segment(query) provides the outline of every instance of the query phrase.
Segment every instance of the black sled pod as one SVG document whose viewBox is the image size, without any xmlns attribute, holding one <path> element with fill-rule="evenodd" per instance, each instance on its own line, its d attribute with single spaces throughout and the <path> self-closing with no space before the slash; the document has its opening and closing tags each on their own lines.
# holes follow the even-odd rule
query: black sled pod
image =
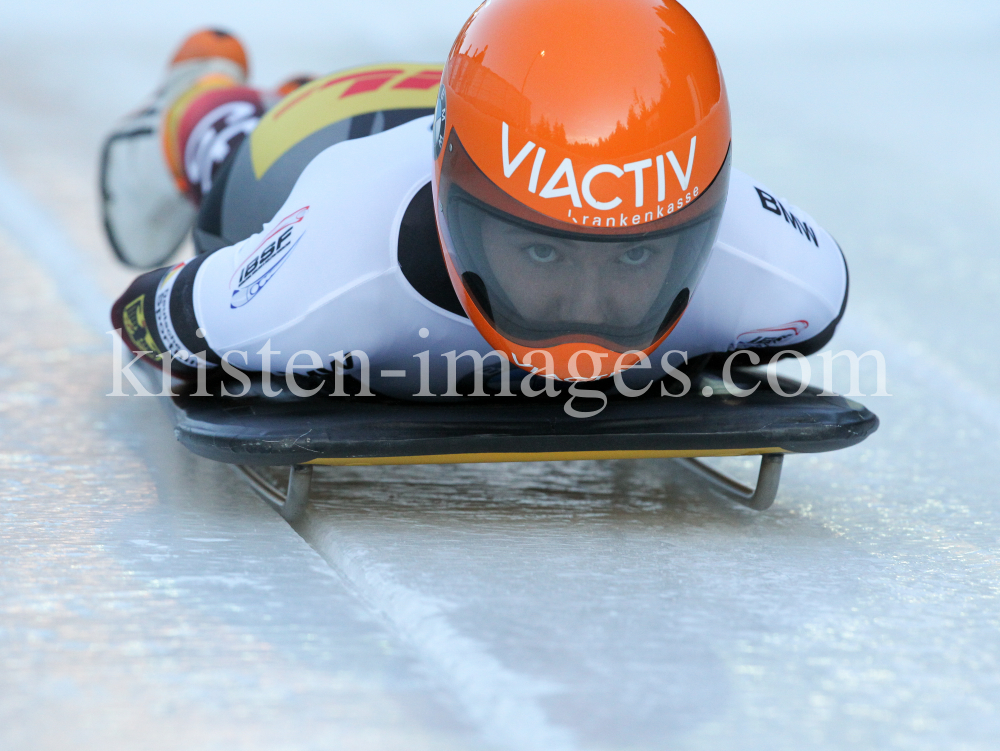
<svg viewBox="0 0 1000 751">
<path fill-rule="evenodd" d="M 838 395 L 825 396 L 810 386 L 794 397 L 780 395 L 754 373 L 733 371 L 733 384 L 743 389 L 761 383 L 749 397 L 733 396 L 720 375 L 706 372 L 693 378 L 692 386 L 683 397 L 665 395 L 657 382 L 641 397 L 627 398 L 612 390 L 602 398 L 572 399 L 563 383 L 559 397 L 525 397 L 514 383 L 512 396 L 473 396 L 402 401 L 375 395 L 331 396 L 332 384 L 311 397 L 295 397 L 285 389 L 278 397 L 264 397 L 258 375 L 244 397 L 180 395 L 169 402 L 177 439 L 196 455 L 235 466 L 264 499 L 290 520 L 300 513 L 307 502 L 312 468 L 317 465 L 341 466 L 662 458 L 677 459 L 729 499 L 760 511 L 771 507 L 777 491 L 783 455 L 832 451 L 858 444 L 878 429 L 878 418 L 864 406 Z M 749 489 L 697 461 L 697 457 L 761 455 L 761 468 L 756 489 Z M 292 465 L 286 492 L 268 483 L 255 467 Z M 800 384 L 779 378 L 780 390 L 789 395 L 799 390 Z M 228 384 L 229 393 L 241 393 L 241 383 Z M 571 416 L 593 411 L 590 417 Z"/>
</svg>

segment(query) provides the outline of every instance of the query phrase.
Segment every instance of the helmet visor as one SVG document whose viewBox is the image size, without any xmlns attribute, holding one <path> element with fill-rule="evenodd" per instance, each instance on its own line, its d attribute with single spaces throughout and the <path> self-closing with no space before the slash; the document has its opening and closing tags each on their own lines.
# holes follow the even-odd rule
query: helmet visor
<svg viewBox="0 0 1000 751">
<path fill-rule="evenodd" d="M 679 320 L 708 261 L 724 208 L 727 179 L 717 180 L 697 201 L 706 201 L 690 221 L 642 235 L 608 236 L 566 231 L 533 223 L 494 208 L 452 183 L 444 205 L 446 245 L 470 297 L 497 332 L 509 340 L 527 347 L 543 347 L 570 342 L 588 342 L 617 351 L 649 349 Z"/>
</svg>

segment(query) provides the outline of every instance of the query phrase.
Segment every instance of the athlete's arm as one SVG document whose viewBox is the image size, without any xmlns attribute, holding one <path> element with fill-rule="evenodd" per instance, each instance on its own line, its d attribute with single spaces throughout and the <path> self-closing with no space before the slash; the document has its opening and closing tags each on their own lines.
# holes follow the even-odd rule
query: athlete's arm
<svg viewBox="0 0 1000 751">
<path fill-rule="evenodd" d="M 218 30 L 204 30 L 189 37 L 177 52 L 154 96 L 143 106 L 123 119 L 106 138 L 101 156 L 100 171 L 104 224 L 109 242 L 121 261 L 143 269 L 163 263 L 178 247 L 193 223 L 198 203 L 225 155 L 253 128 L 266 105 L 275 99 L 273 95 L 244 86 L 247 74 L 245 53 L 236 38 Z"/>
<path fill-rule="evenodd" d="M 846 261 L 835 239 L 808 214 L 781 198 L 757 181 L 733 169 L 723 221 L 705 275 L 684 317 L 662 348 L 688 351 L 690 356 L 753 349 L 765 360 L 782 350 L 792 350 L 807 356 L 827 345 L 846 308 L 849 281 Z"/>
</svg>

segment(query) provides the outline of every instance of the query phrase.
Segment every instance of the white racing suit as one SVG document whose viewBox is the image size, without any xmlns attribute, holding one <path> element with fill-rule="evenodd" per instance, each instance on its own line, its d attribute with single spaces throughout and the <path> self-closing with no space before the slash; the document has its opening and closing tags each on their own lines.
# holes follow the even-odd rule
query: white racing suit
<svg viewBox="0 0 1000 751">
<path fill-rule="evenodd" d="M 201 367 L 214 371 L 224 361 L 241 370 L 301 373 L 344 370 L 379 393 L 398 398 L 454 393 L 454 384 L 473 375 L 477 355 L 486 356 L 492 349 L 461 310 L 448 281 L 433 226 L 431 116 L 422 116 L 381 132 L 341 141 L 319 152 L 300 173 L 284 203 L 260 232 L 171 268 L 142 276 L 116 304 L 113 320 L 125 328 L 135 351 L 171 352 L 175 371 Z M 743 173 L 733 169 L 722 223 L 707 268 L 680 322 L 650 360 L 650 368 L 633 368 L 623 374 L 624 384 L 636 389 L 664 375 L 664 354 L 674 350 L 668 362 L 675 368 L 701 355 L 753 348 L 766 358 L 784 349 L 809 354 L 826 345 L 845 310 L 849 274 L 837 242 L 810 217 Z M 144 299 L 137 296 L 139 282 L 148 277 L 155 282 Z"/>
</svg>

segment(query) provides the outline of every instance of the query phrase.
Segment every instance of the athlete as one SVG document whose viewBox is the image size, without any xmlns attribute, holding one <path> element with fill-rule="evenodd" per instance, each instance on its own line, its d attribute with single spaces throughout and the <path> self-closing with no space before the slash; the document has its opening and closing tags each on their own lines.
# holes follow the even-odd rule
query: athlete
<svg viewBox="0 0 1000 751">
<path fill-rule="evenodd" d="M 191 230 L 197 254 L 193 259 L 140 275 L 113 307 L 112 320 L 130 349 L 193 380 L 199 368 L 311 374 L 345 371 L 377 392 L 403 398 L 459 393 L 455 385 L 471 382 L 481 394 L 484 375 L 511 366 L 510 381 L 531 395 L 560 381 L 599 381 L 598 388 L 640 389 L 670 369 L 747 348 L 765 360 L 784 349 L 810 355 L 828 343 L 845 309 L 848 287 L 847 267 L 837 244 L 810 216 L 732 166 L 730 113 L 724 80 L 711 45 L 697 22 L 677 2 L 651 0 L 486 0 L 461 29 L 444 65 L 395 63 L 352 69 L 313 80 L 300 77 L 275 93 L 247 87 L 246 54 L 232 35 L 200 31 L 182 45 L 156 98 L 109 137 L 102 160 L 105 227 L 121 260 L 147 269 L 166 260 Z"/>
</svg>

